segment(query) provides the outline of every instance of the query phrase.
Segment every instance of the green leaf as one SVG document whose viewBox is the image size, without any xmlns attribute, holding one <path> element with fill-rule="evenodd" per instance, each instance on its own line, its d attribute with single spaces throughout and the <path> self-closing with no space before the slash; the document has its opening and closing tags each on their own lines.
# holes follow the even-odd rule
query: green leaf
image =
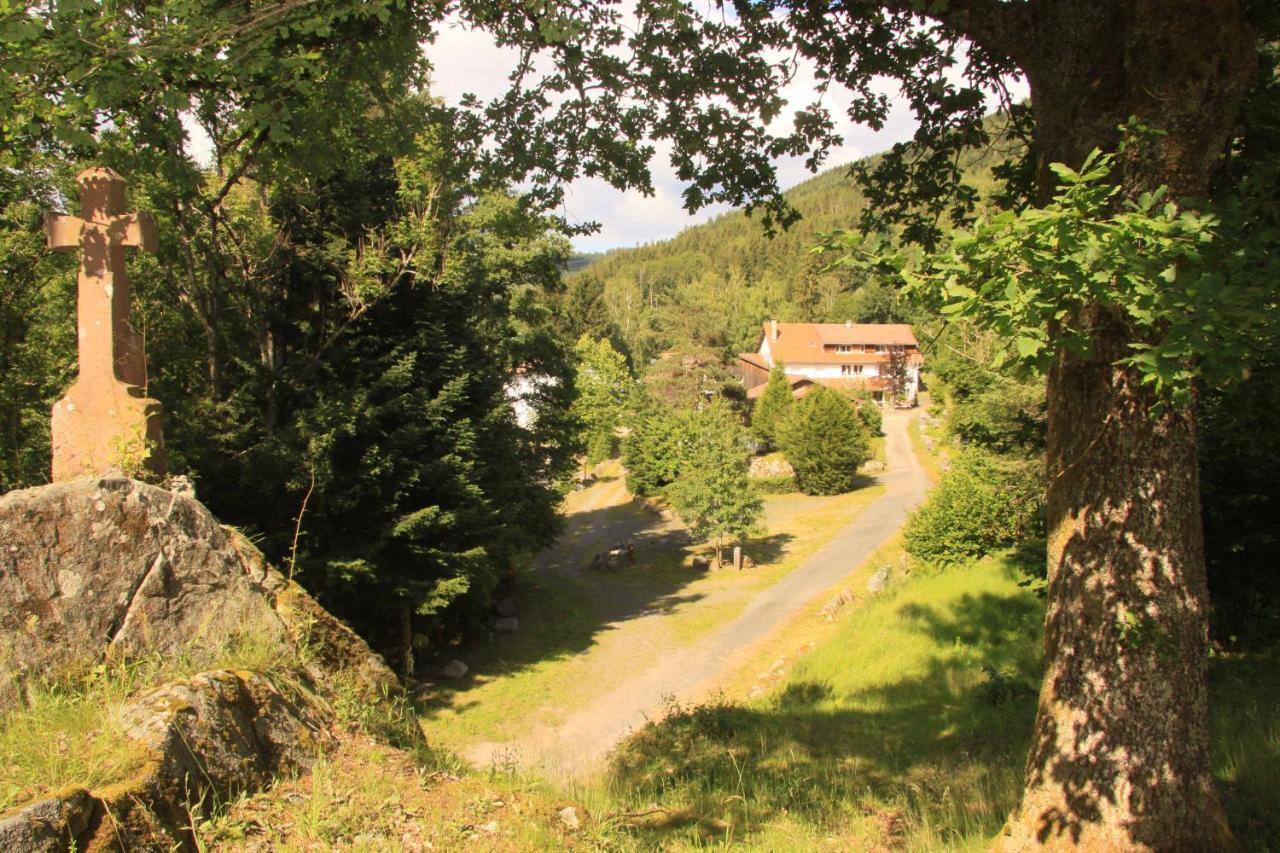
<svg viewBox="0 0 1280 853">
<path fill-rule="evenodd" d="M 1045 346 L 1045 342 L 1037 338 L 1023 336 L 1019 336 L 1016 340 L 1015 344 L 1019 356 L 1025 359 L 1035 357 Z"/>
</svg>

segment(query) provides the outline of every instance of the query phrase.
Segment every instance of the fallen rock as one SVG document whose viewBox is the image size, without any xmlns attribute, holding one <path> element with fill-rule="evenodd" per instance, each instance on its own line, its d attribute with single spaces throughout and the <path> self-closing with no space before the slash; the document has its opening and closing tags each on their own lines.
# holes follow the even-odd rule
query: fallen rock
<svg viewBox="0 0 1280 853">
<path fill-rule="evenodd" d="M 455 659 L 450 661 L 443 666 L 441 670 L 441 676 L 452 679 L 459 679 L 465 676 L 469 670 L 467 665 L 463 662 Z"/>
<path fill-rule="evenodd" d="M 706 568 L 711 564 L 707 557 L 700 555 L 695 555 L 692 559 L 692 567 L 698 569 Z"/>
<path fill-rule="evenodd" d="M 847 604 L 853 602 L 853 597 L 849 590 L 843 588 L 832 600 L 822 608 L 821 615 L 825 617 L 826 621 L 834 621 L 836 615 L 841 608 Z"/>
<path fill-rule="evenodd" d="M 571 806 L 568 806 L 559 811 L 558 817 L 562 825 L 571 832 L 575 832 L 579 830 L 581 825 L 580 819 L 575 808 Z"/>
<path fill-rule="evenodd" d="M 872 459 L 864 464 L 862 470 L 866 473 L 879 473 L 886 470 L 886 466 L 884 462 Z"/>
<path fill-rule="evenodd" d="M 237 793 L 265 789 L 279 776 L 309 769 L 322 752 L 334 745 L 332 710 L 320 699 L 302 690 L 287 696 L 261 674 L 224 671 L 209 672 L 166 684 L 123 708 L 120 715 L 124 736 L 145 746 L 152 757 L 136 777 L 98 792 L 101 806 L 89 831 L 88 849 L 98 849 L 103 843 L 125 849 L 147 849 L 164 840 L 160 828 L 183 835 L 190 824 L 189 804 L 225 801 Z"/>
<path fill-rule="evenodd" d="M 867 586 L 868 592 L 874 594 L 881 592 L 886 588 L 890 580 L 891 574 L 891 570 L 890 566 L 886 564 L 879 567 L 868 581 Z"/>
<path fill-rule="evenodd" d="M 264 676 L 246 672 L 212 671 L 167 684 L 119 709 L 121 736 L 144 746 L 149 756 L 138 774 L 91 794 L 80 787 L 0 816 L 0 846 L 1 850 L 30 851 L 170 849 L 188 837 L 192 806 L 225 801 L 239 793 L 263 790 L 279 776 L 309 769 L 322 751 L 334 745 L 333 713 L 326 703 L 305 691 L 286 696 Z"/>
<path fill-rule="evenodd" d="M 508 618 L 498 618 L 493 621 L 493 631 L 500 633 L 513 633 L 518 630 L 519 624 L 517 617 L 510 617 Z"/>
<path fill-rule="evenodd" d="M 14 810 L 0 817 L 0 851 L 65 851 L 73 848 L 80 849 L 79 838 L 89 827 L 97 802 L 84 788 L 74 788 L 55 796 Z"/>
<path fill-rule="evenodd" d="M 786 459 L 780 456 L 758 456 L 750 458 L 749 477 L 757 479 L 794 476 L 794 468 Z"/>
</svg>

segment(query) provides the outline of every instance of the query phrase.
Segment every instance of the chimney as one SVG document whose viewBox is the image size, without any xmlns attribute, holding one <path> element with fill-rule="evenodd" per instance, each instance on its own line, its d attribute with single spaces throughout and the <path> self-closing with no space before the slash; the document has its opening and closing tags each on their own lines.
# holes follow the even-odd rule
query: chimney
<svg viewBox="0 0 1280 853">
<path fill-rule="evenodd" d="M 774 320 L 771 320 L 771 332 L 772 340 L 776 341 L 779 337 L 780 333 L 778 321 Z"/>
<path fill-rule="evenodd" d="M 845 324 L 846 329 L 851 329 L 853 324 L 851 320 L 847 320 L 846 319 Z"/>
</svg>

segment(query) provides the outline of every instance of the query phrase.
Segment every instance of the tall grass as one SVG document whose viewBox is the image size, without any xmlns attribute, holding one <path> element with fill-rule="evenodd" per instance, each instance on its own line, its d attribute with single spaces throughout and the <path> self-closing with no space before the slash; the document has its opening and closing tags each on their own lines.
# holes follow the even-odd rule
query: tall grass
<svg viewBox="0 0 1280 853">
<path fill-rule="evenodd" d="M 1211 745 L 1218 789 L 1233 830 L 1248 850 L 1280 852 L 1280 647 L 1265 653 L 1223 655 L 1211 661 L 1210 672 Z"/>
<path fill-rule="evenodd" d="M 189 646 L 174 654 L 154 654 L 137 657 L 116 656 L 25 685 L 25 704 L 0 715 L 0 812 L 74 785 L 91 789 L 125 779 L 140 769 L 147 758 L 144 750 L 120 735 L 118 707 L 165 681 L 188 676 L 200 670 L 221 669 L 247 670 L 283 677 L 293 669 L 295 661 L 291 647 L 273 636 L 236 636 L 217 646 Z"/>
</svg>

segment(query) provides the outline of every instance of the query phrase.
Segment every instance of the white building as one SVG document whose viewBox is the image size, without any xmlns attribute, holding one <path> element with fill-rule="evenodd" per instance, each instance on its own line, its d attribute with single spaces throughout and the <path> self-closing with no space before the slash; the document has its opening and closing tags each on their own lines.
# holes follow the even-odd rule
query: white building
<svg viewBox="0 0 1280 853">
<path fill-rule="evenodd" d="M 884 402 L 889 386 L 884 374 L 887 366 L 896 358 L 902 358 L 906 379 L 900 401 L 914 406 L 918 394 L 920 369 L 923 361 L 916 338 L 909 324 L 853 324 L 780 323 L 775 320 L 763 323 L 762 338 L 756 352 L 740 354 L 738 367 L 752 399 L 762 393 L 770 368 L 781 362 L 797 396 L 802 396 L 814 382 L 839 390 L 868 390 L 877 401 Z"/>
</svg>

